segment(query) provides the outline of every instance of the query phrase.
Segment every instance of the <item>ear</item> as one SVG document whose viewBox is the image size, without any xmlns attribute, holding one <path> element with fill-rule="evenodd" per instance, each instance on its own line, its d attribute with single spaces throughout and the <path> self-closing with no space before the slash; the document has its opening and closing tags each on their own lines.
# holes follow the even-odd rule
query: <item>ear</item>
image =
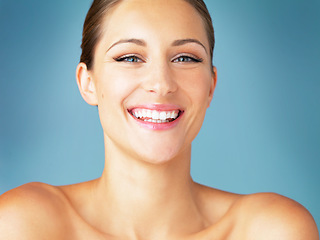
<svg viewBox="0 0 320 240">
<path fill-rule="evenodd" d="M 215 66 L 213 66 L 212 74 L 211 79 L 210 91 L 209 92 L 208 107 L 209 107 L 212 100 L 213 96 L 217 81 L 217 70 Z"/>
<path fill-rule="evenodd" d="M 76 71 L 76 78 L 78 87 L 81 94 L 83 98 L 88 104 L 93 105 L 98 105 L 96 90 L 95 85 L 93 81 L 93 79 L 85 63 L 82 62 L 78 64 Z"/>
</svg>

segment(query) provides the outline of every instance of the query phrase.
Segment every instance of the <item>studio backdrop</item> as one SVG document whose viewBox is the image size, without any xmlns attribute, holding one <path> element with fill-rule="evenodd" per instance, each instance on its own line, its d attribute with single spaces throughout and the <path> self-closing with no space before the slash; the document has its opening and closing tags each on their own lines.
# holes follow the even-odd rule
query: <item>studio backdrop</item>
<svg viewBox="0 0 320 240">
<path fill-rule="evenodd" d="M 218 82 L 212 103 L 207 113 L 203 127 L 193 145 L 192 176 L 195 181 L 217 188 L 237 193 L 274 192 L 287 196 L 303 204 L 312 214 L 320 226 L 320 51 L 320 0 L 206 0 L 215 27 L 216 43 L 213 62 L 218 70 Z M 104 167 L 104 154 L 103 135 L 99 120 L 97 108 L 86 104 L 78 91 L 75 78 L 75 70 L 80 58 L 82 26 L 87 11 L 91 5 L 91 0 L 58 0 L 54 1 L 32 0 L 0 0 L 0 194 L 27 182 L 40 181 L 55 185 L 65 185 L 99 177 Z"/>
</svg>

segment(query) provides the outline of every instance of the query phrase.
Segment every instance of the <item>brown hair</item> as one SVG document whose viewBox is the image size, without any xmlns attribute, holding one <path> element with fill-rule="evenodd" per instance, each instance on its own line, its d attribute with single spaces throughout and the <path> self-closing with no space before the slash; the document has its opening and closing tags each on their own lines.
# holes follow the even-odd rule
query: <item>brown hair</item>
<svg viewBox="0 0 320 240">
<path fill-rule="evenodd" d="M 92 69 L 93 63 L 94 51 L 97 44 L 101 36 L 102 32 L 101 27 L 103 20 L 107 13 L 113 7 L 121 2 L 123 0 L 94 0 L 88 12 L 83 26 L 82 43 L 81 45 L 82 53 L 80 58 L 80 62 L 84 62 L 89 70 Z M 211 62 L 212 60 L 215 41 L 214 31 L 211 18 L 207 8 L 203 0 L 184 0 L 193 6 L 197 10 L 201 17 L 204 23 L 205 28 L 209 42 L 210 50 Z"/>
</svg>

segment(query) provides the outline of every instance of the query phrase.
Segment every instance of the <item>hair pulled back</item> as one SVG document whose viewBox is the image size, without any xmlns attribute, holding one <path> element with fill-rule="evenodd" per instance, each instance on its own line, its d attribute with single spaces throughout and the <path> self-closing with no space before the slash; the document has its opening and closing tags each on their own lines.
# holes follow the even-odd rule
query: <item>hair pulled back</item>
<svg viewBox="0 0 320 240">
<path fill-rule="evenodd" d="M 111 9 L 115 6 L 122 2 L 124 0 L 94 0 L 86 16 L 85 21 L 83 26 L 82 41 L 81 47 L 82 51 L 80 61 L 87 65 L 88 70 L 91 70 L 93 66 L 94 52 L 96 46 L 99 41 L 102 34 L 102 26 L 103 20 Z M 203 21 L 204 25 L 207 35 L 209 43 L 211 60 L 212 60 L 215 41 L 214 31 L 211 18 L 207 8 L 203 0 L 184 0 L 194 7 L 200 15 Z"/>
</svg>

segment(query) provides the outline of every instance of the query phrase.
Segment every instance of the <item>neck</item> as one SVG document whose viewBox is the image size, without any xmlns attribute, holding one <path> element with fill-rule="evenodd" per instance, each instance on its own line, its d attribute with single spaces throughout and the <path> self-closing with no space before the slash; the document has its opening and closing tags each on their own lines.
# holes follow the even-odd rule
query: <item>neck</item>
<svg viewBox="0 0 320 240">
<path fill-rule="evenodd" d="M 164 235 L 158 237 L 163 239 L 167 235 L 176 233 L 189 231 L 193 232 L 203 227 L 203 222 L 197 204 L 195 185 L 191 178 L 190 173 L 191 146 L 188 147 L 176 157 L 164 163 L 160 163 L 155 164 L 140 160 L 135 159 L 125 154 L 109 141 L 105 138 L 106 156 L 105 169 L 101 177 L 97 182 L 95 191 L 97 202 L 96 206 L 99 210 L 100 218 L 100 222 L 107 222 L 107 228 L 116 235 L 118 234 L 128 233 L 131 239 L 139 238 L 143 235 L 150 239 L 156 239 L 155 232 L 157 235 L 161 233 Z"/>
</svg>

